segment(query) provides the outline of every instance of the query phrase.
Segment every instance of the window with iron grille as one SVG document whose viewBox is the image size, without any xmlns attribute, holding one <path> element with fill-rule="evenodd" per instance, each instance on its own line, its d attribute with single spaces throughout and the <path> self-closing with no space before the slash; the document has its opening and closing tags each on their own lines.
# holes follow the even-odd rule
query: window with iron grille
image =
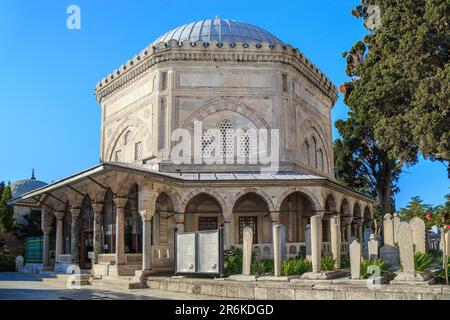
<svg viewBox="0 0 450 320">
<path fill-rule="evenodd" d="M 164 149 L 165 145 L 166 124 L 166 118 L 167 100 L 164 98 L 162 98 L 160 103 L 159 118 L 159 137 L 158 142 L 159 150 Z"/>
<path fill-rule="evenodd" d="M 135 144 L 135 160 L 142 160 L 142 142 L 139 142 Z"/>
<path fill-rule="evenodd" d="M 128 145 L 131 141 L 132 137 L 132 132 L 129 130 L 128 130 L 125 135 L 124 138 L 124 145 Z"/>
<path fill-rule="evenodd" d="M 220 134 L 221 137 L 219 143 L 219 151 L 220 149 L 223 156 L 230 157 L 234 156 L 234 128 L 232 123 L 228 120 L 225 120 L 220 123 L 219 123 L 218 127 Z"/>
<path fill-rule="evenodd" d="M 282 90 L 284 93 L 288 93 L 288 81 L 287 74 L 282 74 Z"/>
<path fill-rule="evenodd" d="M 252 145 L 251 137 L 247 128 L 244 128 L 242 131 L 240 138 L 240 155 L 246 157 L 251 156 L 251 143 Z"/>
<path fill-rule="evenodd" d="M 198 220 L 198 229 L 199 231 L 216 230 L 218 227 L 218 218 L 216 217 L 199 217 Z"/>
<path fill-rule="evenodd" d="M 166 72 L 162 72 L 160 77 L 161 91 L 166 91 L 168 87 L 168 73 Z"/>
<path fill-rule="evenodd" d="M 115 156 L 115 161 L 118 162 L 122 161 L 122 154 L 121 150 L 117 150 L 119 151 L 116 151 Z"/>
<path fill-rule="evenodd" d="M 310 161 L 310 152 L 309 143 L 305 140 L 303 144 L 302 150 L 303 152 L 303 157 L 304 163 L 309 165 Z"/>
<path fill-rule="evenodd" d="M 202 157 L 211 157 L 212 155 L 212 136 L 210 131 L 209 130 L 205 130 L 203 133 L 201 143 L 201 153 Z"/>
<path fill-rule="evenodd" d="M 319 148 L 317 159 L 318 165 L 318 169 L 323 172 L 324 172 L 324 162 L 323 151 L 320 149 Z"/>
<path fill-rule="evenodd" d="M 312 137 L 312 146 L 310 151 L 310 155 L 311 161 L 310 159 L 310 164 L 312 167 L 317 169 L 317 145 L 315 137 Z"/>
</svg>

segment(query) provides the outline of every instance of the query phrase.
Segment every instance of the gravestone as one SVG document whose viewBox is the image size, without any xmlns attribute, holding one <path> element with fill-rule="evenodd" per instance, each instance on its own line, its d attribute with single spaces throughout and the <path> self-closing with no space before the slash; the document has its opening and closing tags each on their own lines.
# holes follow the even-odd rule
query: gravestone
<svg viewBox="0 0 450 320">
<path fill-rule="evenodd" d="M 424 222 L 421 218 L 417 217 L 414 217 L 409 223 L 410 226 L 412 231 L 412 239 L 414 247 L 414 252 L 420 252 L 425 253 L 426 251 L 426 227 Z"/>
<path fill-rule="evenodd" d="M 23 267 L 24 263 L 24 258 L 20 255 L 16 257 L 15 262 L 15 270 L 16 272 L 20 272 Z"/>
<path fill-rule="evenodd" d="M 414 247 L 412 229 L 409 223 L 401 222 L 397 230 L 397 236 L 402 267 L 403 268 L 402 272 L 398 272 L 397 275 L 393 281 L 391 281 L 391 284 L 404 284 L 413 283 L 430 284 L 434 282 L 434 276 L 432 272 L 428 271 L 416 272 L 414 264 Z"/>
<path fill-rule="evenodd" d="M 351 279 L 360 279 L 361 267 L 361 246 L 356 239 L 350 245 L 349 247 L 350 255 Z"/>
<path fill-rule="evenodd" d="M 331 251 L 333 259 L 336 261 L 336 268 L 338 269 L 340 268 L 341 248 L 341 236 L 340 217 L 338 216 L 334 216 L 330 218 L 330 222 L 331 244 Z"/>
<path fill-rule="evenodd" d="M 391 214 L 387 214 L 384 216 L 383 227 L 383 233 L 384 245 L 380 249 L 380 258 L 385 261 L 389 263 L 393 269 L 398 268 L 398 259 L 399 253 L 397 248 L 394 243 L 394 221 Z"/>
<path fill-rule="evenodd" d="M 252 254 L 253 240 L 253 229 L 248 226 L 244 228 L 243 233 L 243 269 L 242 274 L 245 275 L 250 275 L 251 265 Z"/>
<path fill-rule="evenodd" d="M 403 270 L 403 273 L 411 274 L 415 274 L 414 261 L 414 256 L 413 239 L 410 225 L 405 222 L 401 222 L 398 228 L 398 242 L 401 262 Z"/>
<path fill-rule="evenodd" d="M 306 258 L 309 260 L 311 260 L 311 226 L 309 223 L 307 226 L 306 224 L 305 237 L 306 254 Z"/>
<path fill-rule="evenodd" d="M 398 216 L 394 216 L 393 220 L 394 228 L 394 243 L 396 244 L 398 242 L 397 237 L 397 230 L 399 225 L 401 221 L 399 217 Z"/>
<path fill-rule="evenodd" d="M 391 214 L 387 214 L 384 216 L 383 227 L 383 233 L 384 245 L 394 246 L 395 242 L 394 241 L 394 222 L 393 218 Z"/>
<path fill-rule="evenodd" d="M 274 225 L 273 228 L 273 245 L 274 267 L 274 276 L 276 277 L 280 277 L 281 275 L 281 255 L 282 247 L 281 249 L 282 243 L 282 229 L 283 229 L 281 225 Z"/>
<path fill-rule="evenodd" d="M 364 230 L 364 234 L 363 253 L 364 257 L 367 258 L 369 257 L 368 248 L 368 243 L 372 234 L 373 234 L 373 230 L 371 228 L 367 228 Z"/>
<path fill-rule="evenodd" d="M 314 273 L 320 273 L 321 267 L 322 244 L 321 232 L 322 228 L 322 221 L 320 216 L 316 215 L 311 217 L 311 249 L 312 271 Z"/>
<path fill-rule="evenodd" d="M 378 242 L 379 241 L 375 240 L 375 236 L 376 235 L 372 234 L 370 239 L 368 243 L 368 255 L 369 259 L 374 260 L 378 259 Z"/>
</svg>

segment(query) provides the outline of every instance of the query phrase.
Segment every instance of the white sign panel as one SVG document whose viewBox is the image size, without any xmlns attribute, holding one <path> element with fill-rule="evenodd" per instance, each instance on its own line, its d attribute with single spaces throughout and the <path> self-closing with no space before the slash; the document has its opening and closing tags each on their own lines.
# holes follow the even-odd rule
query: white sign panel
<svg viewBox="0 0 450 320">
<path fill-rule="evenodd" d="M 176 241 L 176 273 L 196 273 L 196 233 L 186 233 L 184 234 L 177 234 Z"/>
<path fill-rule="evenodd" d="M 200 273 L 219 273 L 219 262 L 220 264 L 219 256 L 220 252 L 219 247 L 219 231 L 205 232 L 198 232 L 198 252 L 199 256 L 198 271 Z"/>
</svg>

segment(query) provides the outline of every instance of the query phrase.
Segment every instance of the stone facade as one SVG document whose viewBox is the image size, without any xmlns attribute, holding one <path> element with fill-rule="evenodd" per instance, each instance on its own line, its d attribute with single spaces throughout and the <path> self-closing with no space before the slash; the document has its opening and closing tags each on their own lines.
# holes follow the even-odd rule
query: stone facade
<svg viewBox="0 0 450 320">
<path fill-rule="evenodd" d="M 305 245 L 307 225 L 316 219 L 320 220 L 311 238 L 322 244 L 316 251 L 329 255 L 343 250 L 336 247 L 331 251 L 331 238 L 348 250 L 350 239 L 354 237 L 362 241 L 364 227 L 371 227 L 373 199 L 339 184 L 334 177 L 331 110 L 337 98 L 337 90 L 330 80 L 298 50 L 282 43 L 259 43 L 242 39 L 234 42 L 203 41 L 154 43 L 97 84 L 95 93 L 102 110 L 100 165 L 54 183 L 37 191 L 24 194 L 16 202 L 34 199 L 43 208 L 43 223 L 50 228 L 53 210 L 61 217 L 57 226 L 59 260 L 69 261 L 100 275 L 134 275 L 136 271 L 172 270 L 175 233 L 224 227 L 225 246 L 242 245 L 244 227 L 251 227 L 253 232 L 253 247 L 258 259 L 273 257 L 272 226 L 284 224 L 285 256 L 294 258 Z M 176 144 L 170 137 L 178 128 L 194 134 L 196 121 L 201 121 L 204 129 L 219 129 L 222 135 L 222 152 L 231 129 L 254 129 L 279 130 L 279 172 L 263 173 L 261 164 L 227 162 L 220 164 L 174 163 L 170 153 Z M 198 140 L 191 142 L 202 146 L 202 153 L 208 148 L 204 130 Z M 245 141 L 250 147 L 256 142 L 249 136 Z M 335 228 L 331 234 L 331 222 Z"/>
</svg>

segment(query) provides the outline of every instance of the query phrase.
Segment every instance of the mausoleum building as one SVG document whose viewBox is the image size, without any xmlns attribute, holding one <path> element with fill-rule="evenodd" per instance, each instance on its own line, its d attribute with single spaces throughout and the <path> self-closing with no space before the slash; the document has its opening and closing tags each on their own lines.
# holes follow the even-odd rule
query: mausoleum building
<svg viewBox="0 0 450 320">
<path fill-rule="evenodd" d="M 42 227 L 44 234 L 44 266 L 48 269 L 63 270 L 70 264 L 79 265 L 81 269 L 92 269 L 95 275 L 134 275 L 136 271 L 154 272 L 173 269 L 174 233 L 223 228 L 225 246 L 242 244 L 243 230 L 248 225 L 253 231 L 254 250 L 259 259 L 272 257 L 272 224 L 285 225 L 287 256 L 296 256 L 306 241 L 306 230 L 311 216 L 320 215 L 322 223 L 323 254 L 330 253 L 330 217 L 339 216 L 343 239 L 342 251 L 346 253 L 351 237 L 362 239 L 364 227 L 372 224 L 372 198 L 338 183 L 334 177 L 331 110 L 337 99 L 337 89 L 327 77 L 302 53 L 263 29 L 246 23 L 217 18 L 183 25 L 166 33 L 97 84 L 96 97 L 102 110 L 100 164 L 96 166 L 17 197 L 12 201 L 42 208 Z M 173 150 L 181 141 L 173 135 L 180 128 L 192 135 L 191 152 L 183 151 L 183 161 L 174 161 Z M 277 154 L 277 170 L 266 169 L 271 166 L 251 160 L 262 152 L 260 146 L 267 145 L 266 154 Z M 48 243 L 52 232 L 56 233 L 55 265 L 51 265 Z M 225 161 L 207 162 L 213 155 Z M 236 145 L 242 146 L 236 153 Z"/>
</svg>

